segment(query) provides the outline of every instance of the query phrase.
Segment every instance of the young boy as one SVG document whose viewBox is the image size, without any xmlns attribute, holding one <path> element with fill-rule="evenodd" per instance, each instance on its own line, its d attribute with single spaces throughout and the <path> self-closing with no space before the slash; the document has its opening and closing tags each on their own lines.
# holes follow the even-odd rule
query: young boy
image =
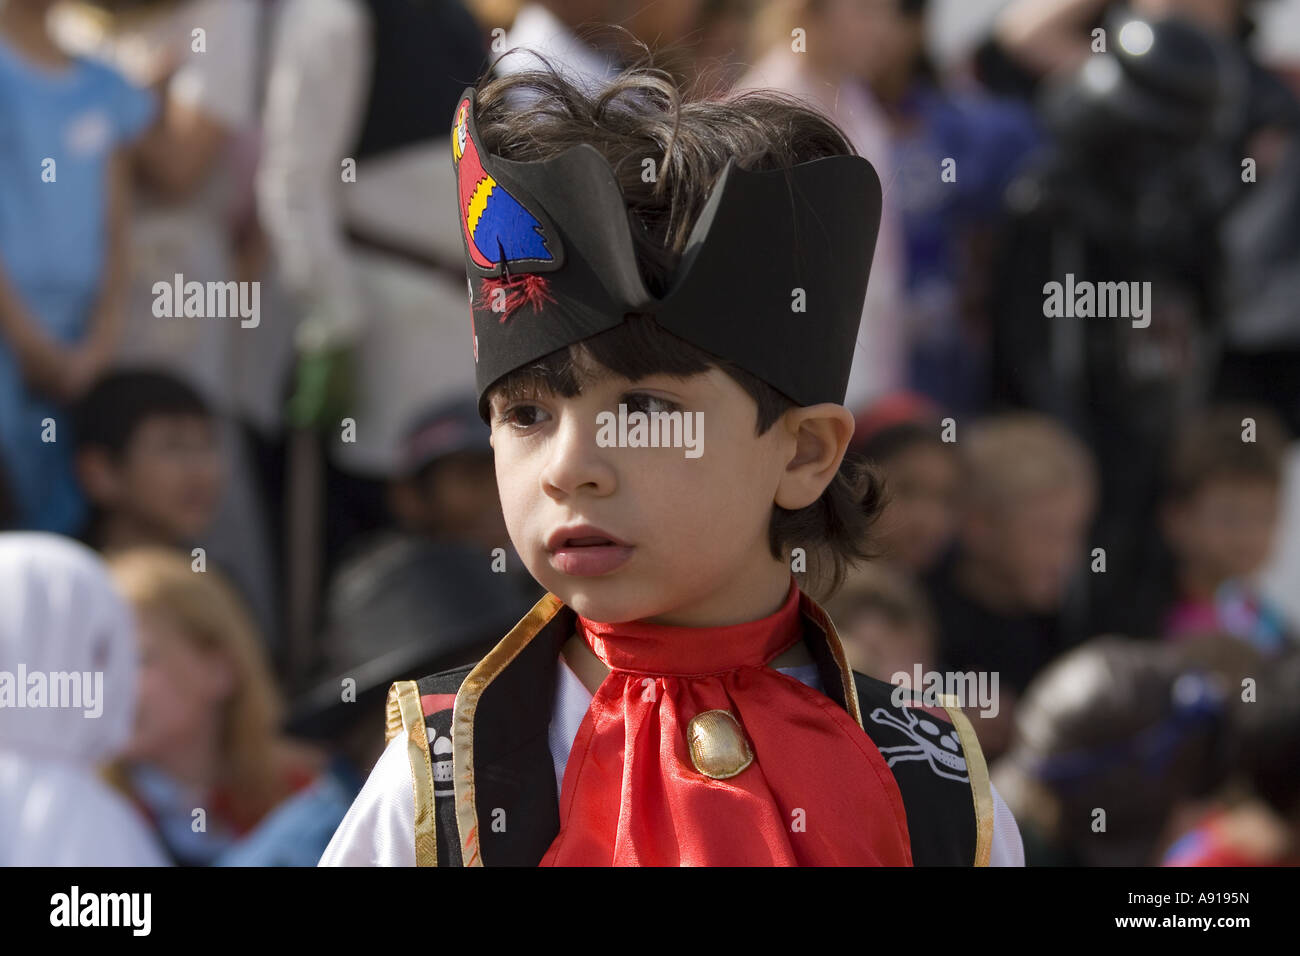
<svg viewBox="0 0 1300 956">
<path fill-rule="evenodd" d="M 94 509 L 85 539 L 102 552 L 145 544 L 181 547 L 192 546 L 211 525 L 222 491 L 224 476 L 211 412 L 201 397 L 187 384 L 165 372 L 145 370 L 117 370 L 98 381 L 74 410 L 77 437 L 76 462 L 81 483 Z"/>
<path fill-rule="evenodd" d="M 1225 405 L 1213 407 L 1185 422 L 1174 442 L 1169 458 L 1161 513 L 1162 529 L 1174 563 L 1171 599 L 1163 614 L 1162 635 L 1173 640 L 1208 633 L 1226 633 L 1250 641 L 1268 654 L 1296 647 L 1280 611 L 1257 591 L 1251 580 L 1270 557 L 1280 515 L 1280 492 L 1287 438 L 1282 422 L 1268 408 Z"/>
<path fill-rule="evenodd" d="M 844 460 L 854 417 L 842 406 L 879 216 L 880 180 L 831 122 L 794 101 L 762 93 L 724 102 L 680 103 L 676 89 L 654 72 L 633 69 L 596 94 L 551 73 L 516 75 L 466 90 L 454 116 L 452 143 L 467 264 L 480 414 L 490 417 L 498 483 L 510 540 L 547 593 L 479 664 L 393 685 L 388 702 L 389 745 L 323 856 L 321 865 L 687 865 L 960 864 L 1020 861 L 1014 821 L 993 792 L 969 723 L 957 708 L 896 706 L 892 686 L 851 672 L 831 620 L 793 576 L 797 569 L 815 589 L 833 589 L 861 548 L 879 493 L 859 459 Z M 527 113 L 510 113 L 505 95 L 521 82 L 543 94 Z M 845 207 L 875 210 L 866 218 L 842 214 Z"/>
</svg>

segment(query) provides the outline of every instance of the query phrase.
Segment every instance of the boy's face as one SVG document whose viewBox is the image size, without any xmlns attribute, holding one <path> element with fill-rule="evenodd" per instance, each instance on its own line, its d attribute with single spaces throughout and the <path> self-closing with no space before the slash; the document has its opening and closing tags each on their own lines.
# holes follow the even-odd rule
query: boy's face
<svg viewBox="0 0 1300 956">
<path fill-rule="evenodd" d="M 106 510 L 119 512 L 161 539 L 177 544 L 190 542 L 208 530 L 223 491 L 224 477 L 215 431 L 210 420 L 194 415 L 156 415 L 145 418 L 133 432 L 122 454 L 116 461 L 101 460 L 91 473 L 95 476 L 89 483 L 88 494 Z"/>
<path fill-rule="evenodd" d="M 586 618 L 606 622 L 646 619 L 659 623 L 704 626 L 752 618 L 754 598 L 789 584 L 789 566 L 769 554 L 768 531 L 774 501 L 785 507 L 805 504 L 789 500 L 789 463 L 795 455 L 796 439 L 782 418 L 763 436 L 756 436 L 756 404 L 741 386 L 718 368 L 684 378 L 658 374 L 633 382 L 597 369 L 585 379 L 582 394 L 569 398 L 549 394 L 508 403 L 498 393 L 492 396 L 492 434 L 498 486 L 510 538 L 533 578 Z M 597 442 L 601 411 L 617 415 L 620 402 L 628 404 L 627 414 L 680 411 L 699 427 L 700 456 L 687 458 L 683 447 L 603 447 Z M 621 564 L 598 573 L 567 564 L 581 547 L 554 549 L 547 540 L 560 529 L 581 523 L 595 526 L 629 547 L 604 550 Z M 844 442 L 852 431 L 851 416 L 845 411 Z"/>
<path fill-rule="evenodd" d="M 1259 570 L 1269 558 L 1279 515 L 1279 495 L 1276 483 L 1262 478 L 1226 477 L 1207 480 L 1184 502 L 1167 507 L 1164 516 L 1165 533 L 1173 552 L 1181 563 L 1198 566 L 1220 581 L 1247 577 Z"/>
</svg>

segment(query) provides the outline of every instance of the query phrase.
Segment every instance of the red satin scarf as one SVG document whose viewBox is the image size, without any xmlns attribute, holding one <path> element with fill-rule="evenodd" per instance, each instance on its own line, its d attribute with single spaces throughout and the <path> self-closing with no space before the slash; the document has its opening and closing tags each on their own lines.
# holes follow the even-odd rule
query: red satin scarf
<svg viewBox="0 0 1300 956">
<path fill-rule="evenodd" d="M 578 617 L 578 630 L 594 653 L 612 670 L 597 690 L 574 742 L 561 784 L 561 830 L 541 861 L 542 866 L 589 865 L 911 865 L 910 845 L 901 795 L 883 757 L 854 718 L 831 699 L 765 665 L 801 639 L 803 597 L 794 579 L 783 606 L 769 617 L 726 627 L 697 628 L 633 622 L 605 624 Z M 718 780 L 694 768 L 687 734 L 692 717 L 717 708 L 737 718 L 754 760 L 736 775 Z"/>
</svg>

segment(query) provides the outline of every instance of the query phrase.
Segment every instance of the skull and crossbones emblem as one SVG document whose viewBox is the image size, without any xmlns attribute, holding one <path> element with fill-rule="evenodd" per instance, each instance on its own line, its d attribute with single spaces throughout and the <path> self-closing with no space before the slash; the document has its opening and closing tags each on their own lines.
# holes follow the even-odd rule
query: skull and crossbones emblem
<svg viewBox="0 0 1300 956">
<path fill-rule="evenodd" d="M 871 714 L 872 721 L 896 729 L 915 742 L 910 744 L 879 748 L 880 753 L 886 757 L 888 766 L 893 767 L 897 761 L 926 759 L 935 773 L 950 779 L 968 782 L 967 763 L 961 754 L 955 729 L 950 729 L 946 732 L 935 722 L 917 714 L 915 708 L 904 706 L 902 710 L 904 720 L 884 708 L 876 707 Z"/>
<path fill-rule="evenodd" d="M 438 719 L 435 726 L 426 726 L 432 764 L 435 796 L 448 796 L 454 794 L 454 781 L 453 748 L 450 733 L 451 710 L 435 715 Z M 436 723 L 430 719 L 429 724 Z M 445 722 L 445 728 L 441 726 Z"/>
</svg>

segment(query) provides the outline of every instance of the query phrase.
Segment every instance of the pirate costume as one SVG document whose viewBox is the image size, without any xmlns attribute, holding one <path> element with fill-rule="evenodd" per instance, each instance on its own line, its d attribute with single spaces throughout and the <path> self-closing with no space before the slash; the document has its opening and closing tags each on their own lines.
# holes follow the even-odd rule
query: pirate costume
<svg viewBox="0 0 1300 956">
<path fill-rule="evenodd" d="M 388 747 L 321 860 L 322 865 L 984 865 L 1022 860 L 1015 822 L 993 790 L 972 726 L 952 700 L 925 708 L 889 684 L 852 672 L 826 611 L 800 590 L 793 575 L 780 608 L 757 620 L 710 628 L 588 621 L 548 592 L 479 663 L 392 685 L 388 700 Z M 785 170 L 747 171 L 728 161 L 694 227 L 671 288 L 659 299 L 647 292 L 636 261 L 626 206 L 608 162 L 586 143 L 548 160 L 521 164 L 484 151 L 475 126 L 475 91 L 469 87 L 456 110 L 452 143 L 469 286 L 480 415 L 492 384 L 521 366 L 615 326 L 629 313 L 650 313 L 664 329 L 757 375 L 801 405 L 843 401 L 879 217 L 880 183 L 869 161 L 857 156 L 824 157 Z M 611 671 L 593 695 L 578 681 L 559 651 L 575 633 Z M 769 663 L 802 641 L 814 665 L 775 669 Z M 798 287 L 811 302 L 803 322 L 790 320 L 790 296 Z M 758 235 L 769 251 L 758 270 L 746 251 Z M 875 209 L 861 219 L 841 215 L 849 203 Z"/>
</svg>

